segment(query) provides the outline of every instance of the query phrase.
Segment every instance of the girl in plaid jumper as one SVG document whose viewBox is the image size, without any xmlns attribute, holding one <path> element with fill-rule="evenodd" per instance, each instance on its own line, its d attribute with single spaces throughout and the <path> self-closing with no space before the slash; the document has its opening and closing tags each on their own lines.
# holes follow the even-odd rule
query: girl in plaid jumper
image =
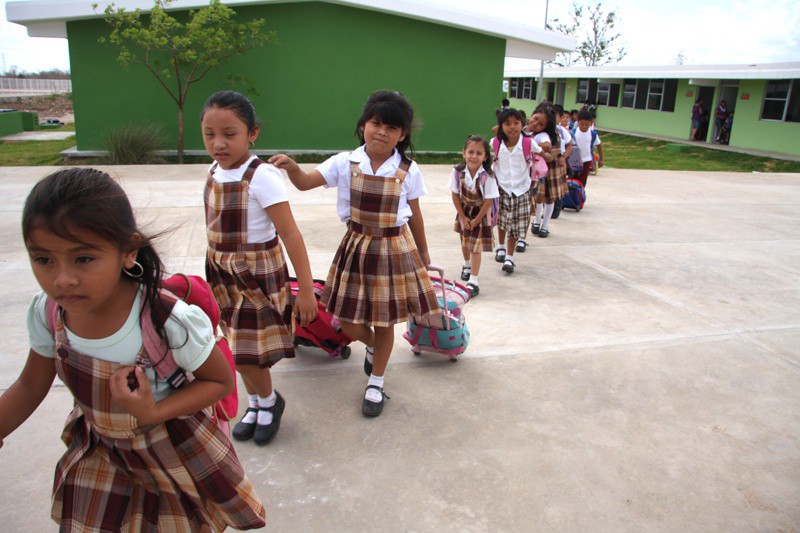
<svg viewBox="0 0 800 533">
<path fill-rule="evenodd" d="M 302 191 L 321 186 L 338 188 L 337 212 L 341 220 L 347 224 L 347 229 L 331 265 L 321 302 L 340 320 L 344 333 L 365 343 L 367 348 L 364 370 L 369 379 L 362 403 L 362 414 L 371 417 L 379 416 L 384 406 L 384 375 L 394 341 L 394 324 L 406 321 L 409 316 L 421 316 L 439 311 L 426 266 L 430 263 L 419 199 L 426 191 L 419 169 L 409 156 L 413 155 L 412 134 L 413 108 L 403 95 L 395 91 L 377 91 L 368 98 L 356 127 L 356 135 L 362 145 L 354 151 L 342 153 L 332 157 L 309 173 L 304 172 L 290 157 L 280 154 L 268 160 L 287 172 L 294 185 Z"/>
<path fill-rule="evenodd" d="M 24 422 L 44 399 L 57 373 L 74 397 L 74 406 L 61 437 L 68 449 L 57 464 L 53 489 L 52 517 L 64 531 L 155 531 L 168 525 L 174 531 L 222 530 L 229 526 L 246 529 L 264 526 L 264 511 L 239 462 L 232 445 L 213 420 L 208 407 L 232 391 L 235 377 L 217 346 L 210 320 L 201 309 L 170 298 L 160 290 L 163 266 L 149 239 L 137 228 L 131 206 L 121 187 L 106 174 L 93 169 L 68 169 L 54 173 L 36 184 L 25 202 L 21 228 L 35 277 L 43 291 L 35 296 L 28 310 L 27 321 L 31 348 L 22 374 L 0 398 L 0 442 Z M 143 347 L 143 326 L 148 319 L 181 368 L 193 374 L 193 379 L 174 390 L 152 370 L 166 355 Z"/>
</svg>

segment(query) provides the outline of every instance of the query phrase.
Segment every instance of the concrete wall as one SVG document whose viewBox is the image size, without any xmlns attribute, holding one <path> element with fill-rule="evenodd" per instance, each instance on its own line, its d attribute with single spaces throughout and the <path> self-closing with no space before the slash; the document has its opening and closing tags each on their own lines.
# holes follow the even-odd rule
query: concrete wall
<svg viewBox="0 0 800 533">
<path fill-rule="evenodd" d="M 24 131 L 32 131 L 37 129 L 37 114 L 30 112 L 13 111 L 11 112 L 0 113 L 0 136 L 10 135 Z"/>
<path fill-rule="evenodd" d="M 265 125 L 255 147 L 265 149 L 345 150 L 357 146 L 353 133 L 367 96 L 376 89 L 395 89 L 404 93 L 415 107 L 422 128 L 412 136 L 418 150 L 460 150 L 467 134 L 486 131 L 488 118 L 499 100 L 505 47 L 504 40 L 434 24 L 338 5 L 305 2 L 236 8 L 241 19 L 265 18 L 269 30 L 277 30 L 277 42 L 234 58 L 191 87 L 184 113 L 186 149 L 203 149 L 198 120 L 204 100 L 214 91 L 233 88 L 226 82 L 227 74 L 251 75 L 260 95 L 250 95 Z M 132 122 L 158 122 L 172 139 L 177 133 L 177 107 L 153 76 L 138 64 L 124 70 L 117 64 L 115 51 L 111 46 L 98 44 L 97 39 L 110 31 L 102 19 L 68 22 L 68 29 L 78 145 L 79 150 L 103 149 L 102 134 L 115 126 Z"/>
</svg>

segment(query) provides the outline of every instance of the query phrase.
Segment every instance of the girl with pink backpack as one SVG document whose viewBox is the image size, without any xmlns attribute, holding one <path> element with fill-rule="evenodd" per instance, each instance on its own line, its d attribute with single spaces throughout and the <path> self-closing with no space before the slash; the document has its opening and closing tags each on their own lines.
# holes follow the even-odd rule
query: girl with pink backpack
<svg viewBox="0 0 800 533">
<path fill-rule="evenodd" d="M 457 212 L 454 229 L 460 236 L 461 246 L 464 263 L 461 274 L 461 280 L 468 282 L 466 286 L 472 298 L 477 296 L 480 290 L 478 278 L 481 262 L 481 252 L 493 252 L 494 244 L 493 228 L 497 221 L 499 202 L 499 193 L 497 181 L 492 170 L 492 157 L 488 141 L 481 136 L 470 135 L 465 142 L 462 152 L 464 160 L 454 168 L 449 184 L 452 194 L 452 200 Z"/>
</svg>

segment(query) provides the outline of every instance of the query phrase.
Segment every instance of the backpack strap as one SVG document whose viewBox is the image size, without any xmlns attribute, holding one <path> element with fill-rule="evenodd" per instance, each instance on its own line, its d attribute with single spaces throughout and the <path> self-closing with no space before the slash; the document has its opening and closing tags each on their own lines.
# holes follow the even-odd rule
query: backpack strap
<svg viewBox="0 0 800 533">
<path fill-rule="evenodd" d="M 158 333 L 152 319 L 149 304 L 143 299 L 140 321 L 144 348 L 150 363 L 158 376 L 167 381 L 173 389 L 177 389 L 184 385 L 188 380 L 186 372 L 178 366 L 171 350 Z M 164 290 L 159 290 L 159 296 L 161 307 L 158 311 L 159 326 L 163 327 L 178 300 L 175 296 Z M 152 357 L 161 356 L 159 360 L 153 362 Z"/>
<path fill-rule="evenodd" d="M 48 327 L 53 335 L 55 337 L 57 319 L 58 317 L 58 306 L 55 301 L 52 300 L 48 297 L 46 297 L 45 306 L 46 322 Z"/>
<path fill-rule="evenodd" d="M 499 153 L 500 143 L 500 141 L 498 137 L 493 137 L 491 141 L 492 146 L 494 154 L 495 161 L 496 161 Z"/>
<path fill-rule="evenodd" d="M 595 147 L 598 136 L 598 135 L 594 129 L 591 129 L 591 140 L 592 150 Z"/>
<path fill-rule="evenodd" d="M 532 138 L 524 135 L 521 138 L 524 157 L 526 162 L 530 165 L 532 161 Z"/>
</svg>

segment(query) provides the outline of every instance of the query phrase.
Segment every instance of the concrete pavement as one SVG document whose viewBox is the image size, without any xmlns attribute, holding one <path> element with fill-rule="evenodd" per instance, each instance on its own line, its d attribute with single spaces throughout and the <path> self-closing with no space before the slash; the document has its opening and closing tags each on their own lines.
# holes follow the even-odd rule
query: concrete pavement
<svg viewBox="0 0 800 533">
<path fill-rule="evenodd" d="M 552 225 L 549 239 L 534 238 L 528 252 L 517 255 L 517 271 L 509 277 L 487 253 L 480 276 L 481 294 L 465 308 L 473 341 L 458 364 L 433 355 L 413 356 L 399 325 L 387 379 L 388 404 L 381 418 L 367 421 L 359 412 L 366 379 L 362 372 L 363 346 L 354 343 L 351 360 L 331 360 L 320 351 L 305 348 L 274 368 L 275 383 L 288 402 L 277 440 L 264 448 L 237 443 L 238 453 L 267 507 L 269 528 L 275 531 L 486 531 L 797 530 L 800 515 L 800 175 L 603 170 L 589 181 L 587 207 L 580 213 L 566 211 Z M 40 408 L 0 449 L 0 521 L 3 531 L 55 531 L 48 509 L 54 464 L 65 448 L 57 438 L 72 402 L 68 392 L 57 384 Z M 160 246 L 170 270 L 201 274 L 205 240 L 201 203 L 204 165 L 108 168 L 124 184 L 147 230 L 173 229 Z M 21 370 L 28 347 L 23 314 L 36 287 L 19 234 L 20 207 L 31 186 L 51 168 L 1 168 L 0 245 L 5 252 L 0 268 L 0 291 L 4 296 L 0 389 L 8 388 Z M 335 216 L 335 191 L 299 192 L 289 187 L 293 210 L 304 235 L 315 277 L 324 277 L 343 231 Z M 457 236 L 452 231 L 454 212 L 447 188 L 448 166 L 422 166 L 429 192 L 422 202 L 432 260 L 457 278 L 461 261 Z"/>
</svg>

